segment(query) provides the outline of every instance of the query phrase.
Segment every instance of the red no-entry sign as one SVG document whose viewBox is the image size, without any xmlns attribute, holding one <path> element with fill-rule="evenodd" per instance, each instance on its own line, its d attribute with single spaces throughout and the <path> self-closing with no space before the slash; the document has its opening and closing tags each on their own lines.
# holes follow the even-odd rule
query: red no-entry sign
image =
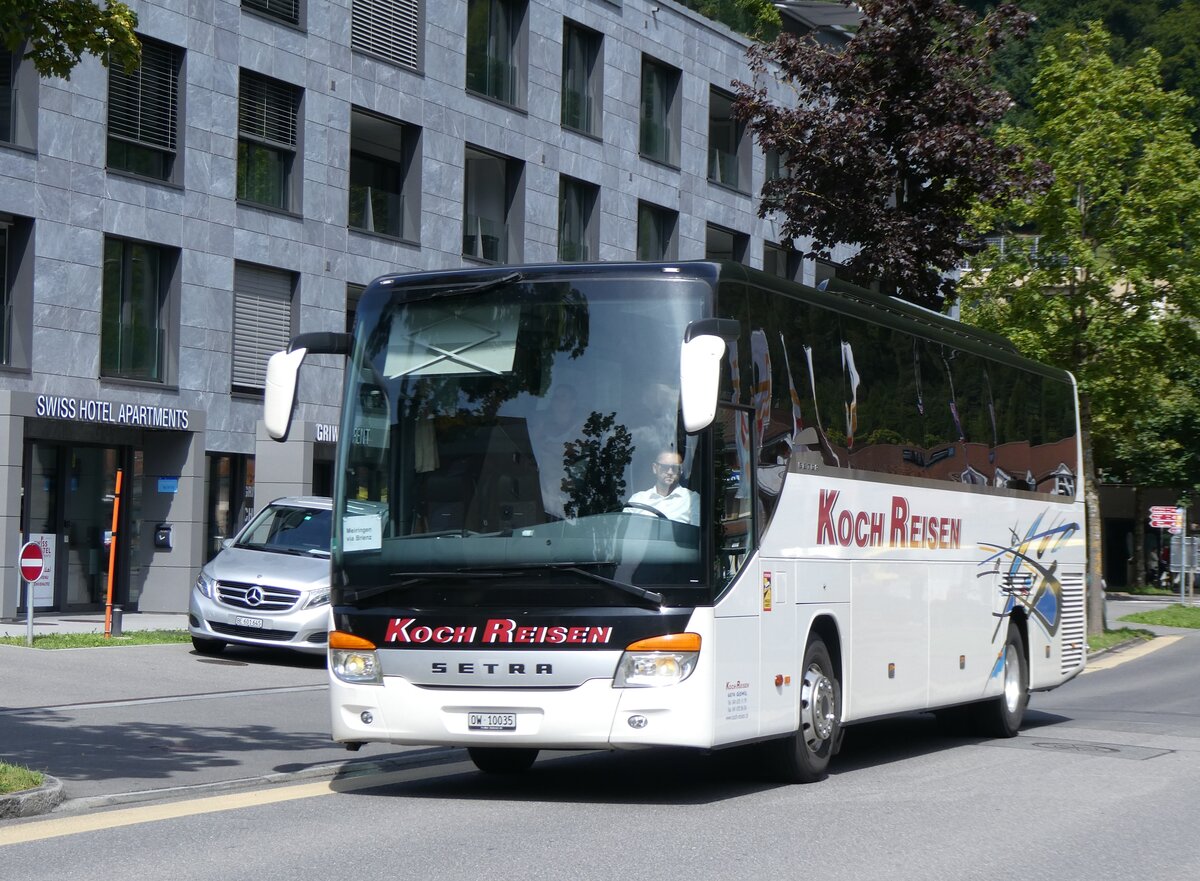
<svg viewBox="0 0 1200 881">
<path fill-rule="evenodd" d="M 45 562 L 41 546 L 37 543 L 31 541 L 22 545 L 19 555 L 19 566 L 21 576 L 28 582 L 33 582 L 39 579 L 43 573 Z"/>
</svg>

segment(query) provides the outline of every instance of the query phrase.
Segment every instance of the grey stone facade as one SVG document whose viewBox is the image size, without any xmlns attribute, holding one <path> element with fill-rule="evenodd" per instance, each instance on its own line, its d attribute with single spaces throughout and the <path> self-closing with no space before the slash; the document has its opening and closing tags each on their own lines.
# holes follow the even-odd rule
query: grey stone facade
<svg viewBox="0 0 1200 881">
<path fill-rule="evenodd" d="M 343 329 L 348 285 L 363 285 L 384 272 L 462 266 L 465 144 L 523 161 L 521 247 L 511 262 L 556 261 L 559 176 L 565 174 L 599 185 L 599 260 L 635 259 L 639 199 L 678 212 L 678 258 L 704 258 L 708 223 L 749 235 L 748 264 L 762 266 L 764 241 L 777 240 L 775 225 L 755 215 L 766 162 L 753 148 L 753 180 L 743 193 L 707 180 L 709 88 L 747 79 L 746 39 L 667 0 L 529 0 L 526 89 L 517 109 L 472 94 L 464 89 L 467 1 L 423 2 L 422 70 L 414 71 L 351 50 L 351 0 L 302 0 L 299 28 L 244 10 L 236 0 L 135 0 L 139 33 L 182 49 L 180 185 L 149 181 L 106 170 L 108 71 L 94 58 L 86 57 L 68 80 L 44 79 L 37 84 L 36 144 L 0 144 L 0 212 L 32 224 L 32 243 L 22 256 L 33 264 L 28 333 L 30 363 L 0 370 L 0 495 L 5 502 L 0 550 L 0 617 L 15 615 L 21 588 L 16 569 L 26 441 L 32 437 L 129 444 L 144 451 L 139 521 L 131 527 L 142 539 L 131 565 L 145 611 L 183 611 L 195 572 L 205 559 L 205 453 L 256 454 L 257 501 L 312 489 L 313 425 L 337 424 L 342 366 L 333 357 L 310 358 L 302 375 L 295 434 L 285 450 L 263 438 L 258 397 L 231 393 L 234 269 L 236 261 L 286 270 L 298 275 L 293 311 L 295 332 Z M 178 313 L 166 382 L 156 384 L 100 379 L 101 278 L 105 235 L 178 248 Z M 420 240 L 409 243 L 347 229 L 351 107 L 375 111 L 420 129 Z M 299 201 L 288 213 L 249 207 L 236 201 L 239 71 L 259 73 L 302 88 Z M 564 16 L 603 35 L 603 122 L 598 139 L 563 129 L 559 119 Z M 682 141 L 678 170 L 639 157 L 640 66 L 643 53 L 681 71 Z M 93 420 L 38 417 L 37 395 L 181 409 L 191 416 L 186 430 L 110 426 Z M 174 547 L 150 548 L 146 533 L 162 520 L 175 524 Z"/>
</svg>

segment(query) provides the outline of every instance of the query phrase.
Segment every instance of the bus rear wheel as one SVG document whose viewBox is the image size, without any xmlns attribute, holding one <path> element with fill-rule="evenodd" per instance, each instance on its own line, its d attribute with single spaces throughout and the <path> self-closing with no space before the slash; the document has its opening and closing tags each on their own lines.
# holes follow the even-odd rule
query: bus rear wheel
<svg viewBox="0 0 1200 881">
<path fill-rule="evenodd" d="M 1003 666 L 1000 675 L 1002 679 L 1003 689 L 1000 697 L 972 706 L 972 727 L 976 733 L 982 736 L 998 738 L 1009 738 L 1018 735 L 1029 699 L 1029 673 L 1023 637 L 1019 628 L 1010 624 L 1001 660 Z"/>
<path fill-rule="evenodd" d="M 840 685 L 827 647 L 819 636 L 814 636 L 807 645 L 804 656 L 800 700 L 799 727 L 795 733 L 769 745 L 772 770 L 783 780 L 794 783 L 818 782 L 826 777 L 829 763 L 841 743 L 840 710 Z"/>
<path fill-rule="evenodd" d="M 486 773 L 508 774 L 526 771 L 532 766 L 540 750 L 533 748 L 468 747 L 468 755 L 479 770 Z"/>
</svg>

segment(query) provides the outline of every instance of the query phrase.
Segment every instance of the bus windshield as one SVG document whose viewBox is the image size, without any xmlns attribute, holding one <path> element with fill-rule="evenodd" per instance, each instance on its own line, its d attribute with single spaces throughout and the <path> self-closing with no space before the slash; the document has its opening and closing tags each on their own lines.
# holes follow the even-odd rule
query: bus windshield
<svg viewBox="0 0 1200 881">
<path fill-rule="evenodd" d="M 679 350 L 688 324 L 711 308 L 712 284 L 707 279 L 669 274 L 560 273 L 550 268 L 526 275 L 458 274 L 432 286 L 427 275 L 411 288 L 403 278 L 380 280 L 364 294 L 358 313 L 341 437 L 333 568 L 345 574 L 346 602 L 411 603 L 414 597 L 447 605 L 485 605 L 517 583 L 549 604 L 590 602 L 619 605 L 650 597 L 696 604 L 707 585 L 702 562 L 705 492 L 700 444 L 683 431 L 679 414 Z M 566 598 L 559 588 L 591 592 Z"/>
</svg>

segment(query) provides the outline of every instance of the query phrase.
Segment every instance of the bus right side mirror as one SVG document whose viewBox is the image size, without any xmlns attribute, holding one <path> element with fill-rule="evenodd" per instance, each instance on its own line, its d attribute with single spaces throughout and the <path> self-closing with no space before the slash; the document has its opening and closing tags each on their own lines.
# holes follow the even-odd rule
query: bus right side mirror
<svg viewBox="0 0 1200 881">
<path fill-rule="evenodd" d="M 726 350 L 726 343 L 719 335 L 701 334 L 682 343 L 680 353 L 680 375 L 681 407 L 685 431 L 692 433 L 709 426 L 715 417 L 720 378 L 720 366 Z"/>
<path fill-rule="evenodd" d="M 271 356 L 268 362 L 265 381 L 263 418 L 266 431 L 271 438 L 277 441 L 285 441 L 290 429 L 299 370 L 307 351 L 304 347 L 289 351 L 280 351 Z"/>
</svg>

